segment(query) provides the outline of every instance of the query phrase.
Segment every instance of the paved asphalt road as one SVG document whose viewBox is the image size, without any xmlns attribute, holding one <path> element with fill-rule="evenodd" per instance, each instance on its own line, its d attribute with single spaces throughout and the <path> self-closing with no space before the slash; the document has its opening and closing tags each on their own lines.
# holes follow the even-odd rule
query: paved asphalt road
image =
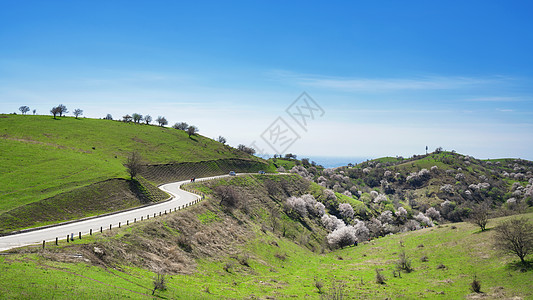
<svg viewBox="0 0 533 300">
<path fill-rule="evenodd" d="M 131 223 L 136 219 L 138 223 L 141 219 L 146 220 L 148 215 L 152 219 L 155 213 L 157 217 L 161 213 L 170 212 L 174 213 L 175 209 L 178 209 L 199 199 L 198 195 L 185 191 L 180 188 L 182 184 L 190 182 L 190 180 L 166 184 L 158 187 L 172 196 L 170 200 L 160 203 L 131 210 L 89 219 L 72 222 L 51 227 L 12 235 L 0 237 L 0 251 L 3 251 L 23 246 L 41 243 L 44 241 L 48 242 L 54 242 L 57 236 L 61 241 L 73 233 L 76 240 L 80 231 L 84 235 L 89 234 L 90 230 L 99 233 L 101 226 L 103 230 L 109 230 L 110 225 L 114 228 L 118 227 L 120 222 L 122 226 L 126 226 L 127 222 Z M 196 179 L 200 181 L 229 176 L 227 175 Z"/>
</svg>

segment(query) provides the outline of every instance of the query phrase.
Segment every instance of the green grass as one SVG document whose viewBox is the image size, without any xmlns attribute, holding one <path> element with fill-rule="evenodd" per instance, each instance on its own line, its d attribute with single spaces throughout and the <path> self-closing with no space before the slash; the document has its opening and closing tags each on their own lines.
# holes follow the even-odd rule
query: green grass
<svg viewBox="0 0 533 300">
<path fill-rule="evenodd" d="M 184 131 L 156 126 L 129 124 L 115 121 L 66 117 L 55 120 L 49 116 L 0 115 L 0 213 L 34 202 L 49 198 L 55 195 L 112 178 L 128 178 L 124 165 L 127 156 L 133 151 L 137 151 L 148 164 L 161 164 L 177 162 L 193 162 L 232 158 L 260 160 L 202 136 L 189 137 Z"/>
<path fill-rule="evenodd" d="M 332 285 L 341 286 L 347 298 L 370 299 L 380 298 L 409 299 L 421 298 L 460 299 L 471 293 L 469 284 L 475 274 L 481 282 L 481 289 L 488 298 L 511 298 L 516 296 L 533 300 L 533 291 L 529 289 L 533 271 L 522 272 L 513 266 L 517 258 L 502 255 L 491 248 L 491 231 L 479 232 L 478 228 L 466 223 L 457 223 L 431 228 L 381 238 L 357 247 L 351 247 L 325 254 L 314 253 L 286 239 L 256 229 L 256 238 L 243 245 L 239 255 L 217 258 L 197 259 L 198 271 L 190 275 L 168 275 L 168 288 L 164 291 L 157 291 L 155 295 L 166 298 L 185 299 L 192 298 L 221 299 L 263 298 L 267 297 L 318 299 L 322 296 L 314 286 L 315 279 L 323 282 L 325 294 L 331 293 Z M 82 259 L 73 258 L 73 263 L 58 262 L 45 258 L 50 255 L 46 251 L 39 254 L 20 254 L 0 257 L 0 271 L 4 279 L 0 292 L 3 298 L 26 298 L 30 297 L 65 299 L 75 295 L 79 298 L 109 297 L 114 298 L 142 298 L 151 293 L 153 273 L 136 267 L 104 268 L 84 263 Z M 401 274 L 401 278 L 392 276 L 399 251 L 404 251 L 412 261 L 414 272 Z M 375 284 L 375 268 L 381 269 L 386 278 L 386 285 Z M 239 257 L 249 256 L 248 267 L 239 263 Z M 500 220 L 490 220 L 489 228 L 493 227 Z M 423 256 L 428 258 L 427 262 L 420 261 Z M 528 218 L 533 221 L 533 214 L 527 214 Z M 445 265 L 444 269 L 436 268 L 441 264 Z M 228 272 L 223 268 L 229 264 Z"/>
</svg>

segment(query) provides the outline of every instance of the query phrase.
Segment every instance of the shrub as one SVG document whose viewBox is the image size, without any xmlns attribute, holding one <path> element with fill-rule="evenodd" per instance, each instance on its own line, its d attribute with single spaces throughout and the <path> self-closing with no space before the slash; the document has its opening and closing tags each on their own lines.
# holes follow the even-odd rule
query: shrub
<svg viewBox="0 0 533 300">
<path fill-rule="evenodd" d="M 421 261 L 423 262 L 427 262 L 429 260 L 427 256 L 426 257 L 425 255 L 421 257 Z"/>
<path fill-rule="evenodd" d="M 344 226 L 339 228 L 338 228 L 329 234 L 327 236 L 328 243 L 334 247 L 342 248 L 350 245 L 354 245 L 357 240 L 356 236 L 356 232 L 353 226 Z"/>
<path fill-rule="evenodd" d="M 341 217 L 342 217 L 346 220 L 348 220 L 353 219 L 354 215 L 354 211 L 352 207 L 349 203 L 341 203 L 339 206 L 338 210 L 339 210 Z"/>
<path fill-rule="evenodd" d="M 476 293 L 480 293 L 481 291 L 481 282 L 477 280 L 477 278 L 474 274 L 474 278 L 470 285 L 471 286 L 471 290 Z"/>
<path fill-rule="evenodd" d="M 315 275 L 314 280 L 314 285 L 317 289 L 319 294 L 322 294 L 323 293 L 323 289 L 322 291 L 324 285 L 322 281 L 318 279 L 317 278 Z"/>
<path fill-rule="evenodd" d="M 234 264 L 231 262 L 227 262 L 223 267 L 223 268 L 226 272 L 231 273 L 231 269 L 233 268 Z"/>
<path fill-rule="evenodd" d="M 426 216 L 434 220 L 440 220 L 441 216 L 439 211 L 432 207 L 431 207 L 427 209 L 425 215 L 426 213 Z"/>
<path fill-rule="evenodd" d="M 165 275 L 160 273 L 158 273 L 156 277 L 154 277 L 153 281 L 153 285 L 154 287 L 152 293 L 153 296 L 155 292 L 157 290 L 166 290 L 166 282 Z"/>
<path fill-rule="evenodd" d="M 440 263 L 437 267 L 437 269 L 446 269 L 446 266 L 445 265 L 441 263 L 441 265 Z"/>
<path fill-rule="evenodd" d="M 411 265 L 411 261 L 407 255 L 406 255 L 405 251 L 401 251 L 399 254 L 399 258 L 397 262 L 396 267 L 399 271 L 404 271 L 408 273 L 412 272 L 413 270 L 412 266 Z"/>
<path fill-rule="evenodd" d="M 302 198 L 298 197 L 290 196 L 286 201 L 286 208 L 289 213 L 294 212 L 298 214 L 301 218 L 307 216 L 307 210 L 306 203 Z"/>
<path fill-rule="evenodd" d="M 345 224 L 343 221 L 339 219 L 335 216 L 327 214 L 324 214 L 321 219 L 322 223 L 327 230 L 331 232 L 340 227 L 345 226 Z"/>
<path fill-rule="evenodd" d="M 378 284 L 385 284 L 386 279 L 384 275 L 380 272 L 380 269 L 375 269 L 376 275 L 375 277 L 377 285 Z"/>
</svg>

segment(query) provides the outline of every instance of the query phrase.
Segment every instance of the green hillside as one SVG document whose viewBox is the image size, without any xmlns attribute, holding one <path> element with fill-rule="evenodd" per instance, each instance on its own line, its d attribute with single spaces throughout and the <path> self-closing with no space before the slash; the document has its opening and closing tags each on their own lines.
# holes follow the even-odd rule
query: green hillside
<svg viewBox="0 0 533 300">
<path fill-rule="evenodd" d="M 241 162 L 246 170 L 246 162 L 254 163 L 255 169 L 268 167 L 264 161 L 200 135 L 189 137 L 185 131 L 151 125 L 145 125 L 106 120 L 66 117 L 55 119 L 49 116 L 11 115 L 0 115 L 0 232 L 16 229 L 22 227 L 6 228 L 19 218 L 18 223 L 33 226 L 26 216 L 42 210 L 42 205 L 27 206 L 41 201 L 59 198 L 71 192 L 68 202 L 61 198 L 45 207 L 61 206 L 51 214 L 57 215 L 59 211 L 71 205 L 75 208 L 66 210 L 82 210 L 84 216 L 109 211 L 114 208 L 101 207 L 109 201 L 103 196 L 101 206 L 87 211 L 84 206 L 87 199 L 82 196 L 86 193 L 75 193 L 79 197 L 72 197 L 72 191 L 84 187 L 102 187 L 101 183 L 111 179 L 129 179 L 124 165 L 127 156 L 133 151 L 138 152 L 147 164 L 151 166 L 179 164 L 185 162 L 192 163 L 233 159 Z M 124 208 L 142 204 L 142 200 L 125 199 L 123 204 L 120 199 L 115 199 L 115 208 Z M 185 171 L 181 170 L 184 176 L 198 176 L 203 174 L 200 163 L 195 166 L 188 165 Z M 150 167 L 150 175 L 157 174 L 157 184 L 165 182 L 166 178 L 157 172 L 157 167 Z M 51 218 L 47 223 L 81 216 L 68 214 L 60 218 Z M 223 163 L 217 165 L 229 168 L 236 164 Z M 219 174 L 226 169 L 220 168 L 210 170 Z M 124 193 L 136 194 L 135 186 Z M 147 197 L 160 199 L 162 195 L 144 195 Z M 128 186 L 118 182 L 107 186 Z M 149 181 L 140 181 L 140 185 L 150 185 Z M 155 190 L 146 187 L 140 190 Z M 39 224 L 47 224 L 46 219 Z"/>
<path fill-rule="evenodd" d="M 469 223 L 456 223 L 386 236 L 340 249 L 330 248 L 325 240 L 326 232 L 319 219 L 310 215 L 302 217 L 287 208 L 286 201 L 289 196 L 313 195 L 322 203 L 324 189 L 297 176 L 270 176 L 254 175 L 193 184 L 189 186 L 211 195 L 206 200 L 185 210 L 79 240 L 69 244 L 63 241 L 59 246 L 48 246 L 44 251 L 38 247 L 28 247 L 16 250 L 15 254 L 0 256 L 0 271 L 5 281 L 0 287 L 0 295 L 6 298 L 70 298 L 74 295 L 81 299 L 93 298 L 126 298 L 143 299 L 151 297 L 154 277 L 163 273 L 167 281 L 165 290 L 155 290 L 155 297 L 169 299 L 411 299 L 427 298 L 450 299 L 478 298 L 533 299 L 531 284 L 531 271 L 518 266 L 516 257 L 503 255 L 493 248 L 493 228 L 507 217 L 489 220 L 489 230 L 483 232 Z M 397 274 L 396 262 L 403 251 L 411 261 L 413 272 Z M 474 276 L 480 281 L 482 294 L 473 293 L 469 288 Z M 376 282 L 376 268 L 386 277 L 383 285 Z M 533 222 L 533 213 L 522 216 Z M 235 198 L 235 202 L 227 201 L 227 196 Z"/>
</svg>

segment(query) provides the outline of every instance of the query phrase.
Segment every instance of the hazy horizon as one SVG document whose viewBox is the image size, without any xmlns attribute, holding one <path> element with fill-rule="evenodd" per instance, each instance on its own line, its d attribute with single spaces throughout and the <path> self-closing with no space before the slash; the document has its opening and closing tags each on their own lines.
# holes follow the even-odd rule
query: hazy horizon
<svg viewBox="0 0 533 300">
<path fill-rule="evenodd" d="M 26 105 L 46 115 L 54 105 L 63 104 L 71 111 L 80 107 L 89 118 L 101 118 L 109 113 L 116 119 L 131 113 L 166 117 L 170 125 L 183 121 L 199 127 L 201 134 L 211 138 L 223 135 L 231 145 L 246 144 L 263 153 L 304 153 L 309 156 L 354 157 L 410 156 L 440 147 L 481 158 L 515 157 L 533 160 L 533 46 L 531 36 L 533 3 L 519 1 L 497 2 L 479 1 L 440 3 L 417 1 L 383 3 L 342 1 L 331 3 L 292 1 L 252 2 L 248 1 L 187 3 L 135 1 L 93 1 L 86 3 L 27 1 L 3 1 L 0 5 L 0 89 L 0 112 L 11 113 Z"/>
</svg>

